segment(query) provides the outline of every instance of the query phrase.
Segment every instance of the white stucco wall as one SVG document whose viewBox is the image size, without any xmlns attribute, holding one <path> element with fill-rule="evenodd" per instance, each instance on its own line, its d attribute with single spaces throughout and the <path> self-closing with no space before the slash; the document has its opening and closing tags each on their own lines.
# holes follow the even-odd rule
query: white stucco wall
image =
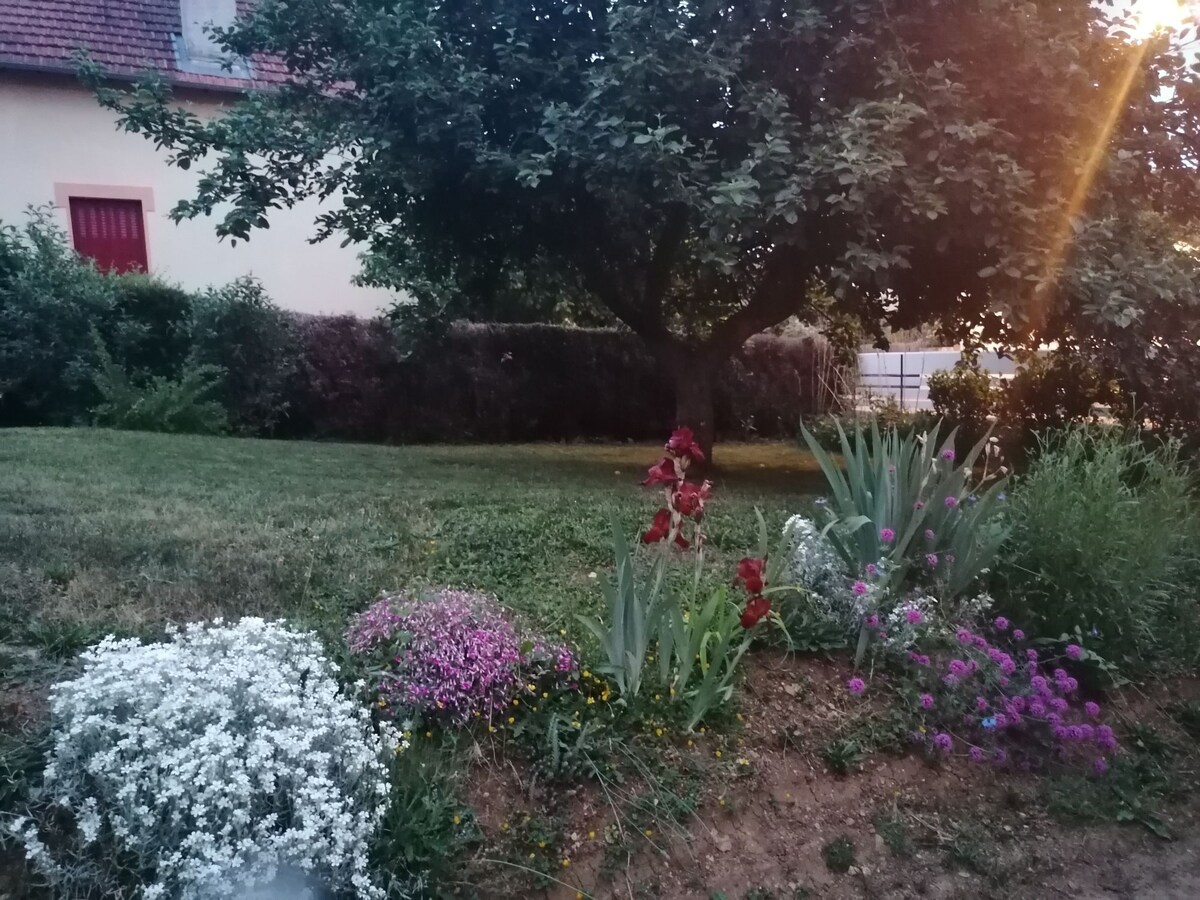
<svg viewBox="0 0 1200 900">
<path fill-rule="evenodd" d="M 390 302 L 389 292 L 352 286 L 351 280 L 359 268 L 355 247 L 340 248 L 337 238 L 315 245 L 306 242 L 315 231 L 314 219 L 322 207 L 315 201 L 272 213 L 268 230 L 255 230 L 250 241 L 232 246 L 216 237 L 213 218 L 173 224 L 166 214 L 178 200 L 192 196 L 198 173 L 170 167 L 152 143 L 139 136 L 116 131 L 114 115 L 98 106 L 90 94 L 65 77 L 35 76 L 0 72 L 0 220 L 13 225 L 22 219 L 27 206 L 54 203 L 56 184 L 101 185 L 153 191 L 154 210 L 146 214 L 149 267 L 153 274 L 191 289 L 228 282 L 241 275 L 256 275 L 279 306 L 303 312 L 370 315 Z M 221 96 L 199 95 L 188 103 L 197 110 L 216 109 Z M 67 209 L 57 211 L 64 229 L 69 227 Z"/>
</svg>

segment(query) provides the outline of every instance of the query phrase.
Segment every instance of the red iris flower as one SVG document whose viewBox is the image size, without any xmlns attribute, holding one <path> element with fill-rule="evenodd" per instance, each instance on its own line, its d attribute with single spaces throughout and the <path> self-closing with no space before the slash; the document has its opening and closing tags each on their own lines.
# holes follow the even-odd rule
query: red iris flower
<svg viewBox="0 0 1200 900">
<path fill-rule="evenodd" d="M 672 495 L 672 506 L 683 516 L 699 519 L 703 515 L 704 503 L 711 495 L 711 483 L 706 481 L 701 486 L 686 482 L 680 484 L 678 490 Z"/>
<path fill-rule="evenodd" d="M 667 484 L 674 485 L 678 479 L 675 467 L 674 461 L 668 457 L 664 457 L 659 463 L 649 469 L 647 478 L 641 484 L 645 486 L 652 486 L 660 484 Z"/>
<path fill-rule="evenodd" d="M 655 515 L 650 528 L 642 535 L 642 542 L 648 544 L 658 542 L 665 539 L 669 534 L 671 518 L 670 511 L 664 507 L 658 511 Z"/>
<path fill-rule="evenodd" d="M 744 583 L 748 592 L 753 595 L 758 595 L 764 588 L 764 577 L 765 559 L 744 558 L 739 562 L 737 570 L 737 579 Z"/>
<path fill-rule="evenodd" d="M 689 427 L 681 426 L 673 432 L 665 447 L 668 452 L 676 456 L 687 457 L 694 461 L 701 462 L 705 459 L 705 455 L 695 439 L 694 433 Z"/>
<path fill-rule="evenodd" d="M 643 533 L 641 538 L 642 542 L 647 544 L 654 543 L 664 540 L 669 536 L 671 528 L 671 513 L 666 507 L 656 513 L 649 529 Z M 690 545 L 689 541 L 677 532 L 673 542 L 682 549 L 687 549 Z"/>
<path fill-rule="evenodd" d="M 769 600 L 757 595 L 750 598 L 740 618 L 740 624 L 747 629 L 754 627 L 759 621 L 770 613 L 771 605 Z"/>
</svg>

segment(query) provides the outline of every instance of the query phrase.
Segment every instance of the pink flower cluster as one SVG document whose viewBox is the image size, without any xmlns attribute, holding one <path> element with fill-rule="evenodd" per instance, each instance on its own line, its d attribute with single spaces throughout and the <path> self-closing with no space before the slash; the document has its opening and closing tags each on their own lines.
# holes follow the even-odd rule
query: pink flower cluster
<svg viewBox="0 0 1200 900">
<path fill-rule="evenodd" d="M 550 673 L 559 681 L 578 667 L 570 649 L 524 640 L 497 602 L 489 595 L 443 588 L 425 596 L 384 595 L 353 620 L 345 635 L 352 654 L 382 654 L 384 666 L 377 685 L 382 707 L 393 715 L 408 714 L 459 726 L 474 718 L 489 718 L 505 709 L 527 679 Z"/>
<path fill-rule="evenodd" d="M 1103 712 L 1097 703 L 1079 698 L 1079 681 L 1063 666 L 1084 656 L 1079 645 L 1069 645 L 1063 655 L 1044 654 L 1024 644 L 1025 634 L 1002 617 L 994 621 L 995 633 L 991 638 L 969 628 L 959 628 L 956 635 L 958 649 L 953 658 L 938 661 L 910 652 L 909 661 L 916 667 L 920 689 L 918 701 L 926 727 L 912 736 L 915 741 L 928 744 L 936 753 L 947 754 L 961 746 L 973 761 L 1015 765 L 1024 770 L 1042 769 L 1049 764 L 1088 765 L 1097 775 L 1107 771 L 1109 758 L 1119 749 L 1112 727 L 1097 722 Z"/>
</svg>

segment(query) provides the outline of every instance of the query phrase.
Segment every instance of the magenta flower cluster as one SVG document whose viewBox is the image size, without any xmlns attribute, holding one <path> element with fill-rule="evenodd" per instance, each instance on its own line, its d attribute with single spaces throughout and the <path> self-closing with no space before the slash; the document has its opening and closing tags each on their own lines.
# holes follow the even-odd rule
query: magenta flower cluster
<svg viewBox="0 0 1200 900">
<path fill-rule="evenodd" d="M 560 680 L 578 668 L 570 649 L 525 640 L 494 598 L 484 594 L 443 588 L 420 597 L 403 594 L 383 596 L 353 620 L 345 635 L 351 651 L 357 655 L 375 654 L 383 657 L 377 687 L 382 708 L 393 715 L 408 715 L 459 726 L 474 718 L 490 718 L 506 709 L 527 680 L 548 673 Z"/>
<path fill-rule="evenodd" d="M 907 657 L 914 666 L 918 686 L 917 705 L 925 725 L 912 738 L 941 756 L 960 750 L 974 761 L 1003 765 L 1012 764 L 1024 770 L 1042 769 L 1053 763 L 1086 767 L 1102 775 L 1119 746 L 1112 727 L 1099 721 L 1103 713 L 1098 703 L 1079 697 L 1079 682 L 1064 666 L 1085 656 L 1081 646 L 1070 644 L 1062 655 L 1041 652 L 1025 645 L 1024 631 L 1010 628 L 1010 622 L 1002 617 L 996 619 L 991 637 L 965 626 L 956 631 L 956 650 L 937 660 L 912 652 Z"/>
</svg>

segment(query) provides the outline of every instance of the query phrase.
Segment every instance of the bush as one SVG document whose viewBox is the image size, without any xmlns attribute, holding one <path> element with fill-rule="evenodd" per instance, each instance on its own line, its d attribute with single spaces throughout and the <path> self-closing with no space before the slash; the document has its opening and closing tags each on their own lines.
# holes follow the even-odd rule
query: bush
<svg viewBox="0 0 1200 900">
<path fill-rule="evenodd" d="M 193 295 L 177 286 L 166 283 L 147 275 L 131 273 L 112 277 L 112 282 L 116 292 L 116 315 L 120 323 L 121 342 L 113 347 L 114 355 L 135 380 L 159 375 L 165 378 L 176 378 L 182 373 L 191 353 L 191 327 Z"/>
<path fill-rule="evenodd" d="M 154 375 L 141 385 L 134 385 L 124 370 L 114 362 L 98 333 L 93 332 L 98 361 L 93 376 L 101 400 L 93 409 L 95 423 L 102 427 L 167 433 L 218 434 L 228 429 L 228 420 L 225 410 L 218 402 L 207 398 L 220 385 L 224 372 L 216 367 L 199 365 L 193 361 L 186 364 L 178 378 Z"/>
<path fill-rule="evenodd" d="M 980 368 L 977 359 L 965 358 L 957 363 L 953 369 L 934 372 L 929 378 L 929 398 L 937 415 L 955 424 L 974 435 L 980 435 L 987 430 L 989 418 L 997 414 L 1004 390 L 994 384 L 991 376 Z"/>
<path fill-rule="evenodd" d="M 223 287 L 210 289 L 195 299 L 192 323 L 192 351 L 198 364 L 219 367 L 227 374 L 218 396 L 228 413 L 231 425 L 239 433 L 264 435 L 272 433 L 287 411 L 285 388 L 297 364 L 296 348 L 289 315 L 274 304 L 266 294 L 260 283 L 250 278 L 241 278 Z"/>
<path fill-rule="evenodd" d="M 48 210 L 33 210 L 22 228 L 0 225 L 0 425 L 70 424 L 85 418 L 94 396 L 92 381 L 93 354 L 92 329 L 96 328 L 111 342 L 116 297 L 112 280 L 76 255 Z"/>
<path fill-rule="evenodd" d="M 1043 355 L 1031 355 L 1023 361 L 1003 394 L 998 413 L 1002 420 L 1035 432 L 1086 421 L 1091 418 L 1095 405 L 1114 406 L 1120 402 L 1120 393 L 1116 384 L 1103 378 L 1100 372 L 1083 357 L 1067 350 Z"/>
<path fill-rule="evenodd" d="M 1050 634 L 1094 631 L 1104 655 L 1138 665 L 1167 654 L 1194 653 L 1197 623 L 1196 586 L 1200 565 L 1200 524 L 1192 496 L 1192 474 L 1180 459 L 1175 444 L 1146 447 L 1137 436 L 1120 430 L 1079 427 L 1045 438 L 1030 469 L 1013 490 L 1009 510 L 1011 532 L 1002 557 L 1003 606 L 1011 614 Z"/>
<path fill-rule="evenodd" d="M 953 369 L 933 373 L 929 380 L 929 398 L 938 416 L 960 427 L 963 444 L 972 443 L 988 431 L 988 421 L 997 422 L 994 431 L 1010 457 L 1019 460 L 1031 449 L 1039 432 L 1092 420 L 1096 406 L 1114 407 L 1123 401 L 1116 383 L 1107 380 L 1082 354 L 1061 349 L 1055 352 L 1023 355 L 1013 378 L 1000 384 L 980 368 L 975 358 L 963 358 Z"/>
<path fill-rule="evenodd" d="M 389 789 L 382 741 L 373 731 L 366 710 L 340 694 L 333 669 L 315 637 L 251 617 L 234 625 L 192 624 L 157 645 L 109 637 L 84 653 L 81 676 L 55 686 L 52 698 L 54 742 L 45 774 L 46 805 L 35 820 L 21 828 L 31 865 L 51 883 L 57 896 L 244 897 L 293 871 L 312 887 L 365 898 L 382 896 L 367 874 L 368 844 L 383 814 Z"/>
</svg>

